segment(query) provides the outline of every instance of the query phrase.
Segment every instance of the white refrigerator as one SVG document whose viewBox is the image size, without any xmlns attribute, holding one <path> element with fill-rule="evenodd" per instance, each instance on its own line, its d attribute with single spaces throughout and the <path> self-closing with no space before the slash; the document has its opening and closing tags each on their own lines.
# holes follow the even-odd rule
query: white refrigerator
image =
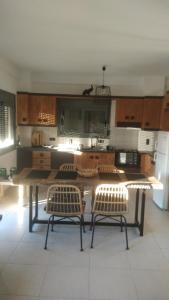
<svg viewBox="0 0 169 300">
<path fill-rule="evenodd" d="M 169 209 L 169 133 L 167 132 L 159 132 L 158 135 L 156 147 L 156 155 L 155 172 L 155 176 L 163 185 L 163 190 L 153 190 L 153 200 L 159 208 L 165 210 Z"/>
</svg>

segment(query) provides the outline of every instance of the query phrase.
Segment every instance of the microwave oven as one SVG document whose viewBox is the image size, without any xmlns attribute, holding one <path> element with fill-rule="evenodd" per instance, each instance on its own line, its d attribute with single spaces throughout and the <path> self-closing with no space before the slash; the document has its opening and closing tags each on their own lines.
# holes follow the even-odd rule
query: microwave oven
<svg viewBox="0 0 169 300">
<path fill-rule="evenodd" d="M 115 152 L 115 164 L 116 166 L 133 167 L 139 167 L 140 165 L 140 153 L 137 151 L 131 151 L 119 150 Z"/>
</svg>

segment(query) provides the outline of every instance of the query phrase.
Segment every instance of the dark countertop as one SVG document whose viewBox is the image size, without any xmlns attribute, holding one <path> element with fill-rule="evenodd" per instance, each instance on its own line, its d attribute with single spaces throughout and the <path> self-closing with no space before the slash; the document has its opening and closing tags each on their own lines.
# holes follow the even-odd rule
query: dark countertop
<svg viewBox="0 0 169 300">
<path fill-rule="evenodd" d="M 19 146 L 15 148 L 17 149 L 21 149 L 25 150 L 24 149 L 32 151 L 58 151 L 57 149 L 50 147 L 49 148 L 44 146 Z M 108 150 L 106 149 L 104 150 L 96 148 L 85 148 L 81 150 L 78 151 L 83 152 L 91 152 L 108 153 L 114 153 L 122 149 L 114 149 Z M 144 151 L 137 151 L 141 154 L 149 154 L 153 159 L 154 153 L 155 152 Z M 130 149 L 132 150 L 127 149 L 126 151 L 136 151 L 138 150 L 134 150 Z M 64 152 L 70 152 L 65 150 L 66 151 L 61 151 Z M 72 151 L 73 153 L 73 150 Z"/>
</svg>

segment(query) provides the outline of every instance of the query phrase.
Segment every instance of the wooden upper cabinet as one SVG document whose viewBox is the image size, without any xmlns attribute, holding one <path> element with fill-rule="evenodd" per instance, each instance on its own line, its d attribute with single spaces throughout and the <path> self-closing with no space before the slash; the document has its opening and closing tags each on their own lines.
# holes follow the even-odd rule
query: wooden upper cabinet
<svg viewBox="0 0 169 300">
<path fill-rule="evenodd" d="M 143 106 L 144 100 L 139 98 L 126 98 L 124 99 L 117 99 L 116 104 L 116 126 L 119 127 L 141 127 L 142 120 L 143 116 Z"/>
<path fill-rule="evenodd" d="M 161 114 L 160 129 L 165 131 L 169 131 L 169 93 L 167 93 L 163 99 L 162 104 Z"/>
<path fill-rule="evenodd" d="M 30 94 L 30 105 L 31 109 L 30 112 L 30 121 L 31 125 L 38 125 L 51 126 L 55 126 L 56 124 L 56 98 L 55 96 L 45 95 L 36 95 L 32 94 L 31 96 Z"/>
<path fill-rule="evenodd" d="M 156 130 L 160 129 L 160 119 L 162 103 L 162 98 L 158 98 L 154 97 L 155 98 L 145 98 L 144 100 L 143 117 L 142 125 L 142 129 Z"/>
<path fill-rule="evenodd" d="M 17 96 L 17 124 L 20 125 L 31 125 L 56 126 L 56 104 L 57 106 L 56 96 L 50 95 L 38 95 L 26 93 L 18 93 Z"/>
<path fill-rule="evenodd" d="M 17 124 L 20 125 L 29 125 L 29 94 L 23 93 L 25 94 L 17 94 Z"/>
</svg>

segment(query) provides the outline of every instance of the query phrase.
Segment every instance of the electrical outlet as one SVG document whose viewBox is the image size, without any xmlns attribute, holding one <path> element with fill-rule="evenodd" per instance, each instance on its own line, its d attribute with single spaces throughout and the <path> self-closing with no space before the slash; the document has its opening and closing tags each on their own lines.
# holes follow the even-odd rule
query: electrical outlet
<svg viewBox="0 0 169 300">
<path fill-rule="evenodd" d="M 150 139 L 146 139 L 146 145 L 149 145 L 150 143 Z"/>
<path fill-rule="evenodd" d="M 49 137 L 50 142 L 51 141 L 55 141 L 56 140 L 55 137 Z"/>
</svg>

